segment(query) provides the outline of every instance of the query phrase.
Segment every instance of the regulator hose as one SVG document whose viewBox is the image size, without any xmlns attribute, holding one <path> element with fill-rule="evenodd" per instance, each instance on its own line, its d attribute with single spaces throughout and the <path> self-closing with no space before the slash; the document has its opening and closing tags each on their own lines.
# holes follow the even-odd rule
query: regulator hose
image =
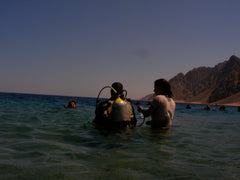
<svg viewBox="0 0 240 180">
<path fill-rule="evenodd" d="M 106 86 L 104 87 L 99 91 L 96 101 L 96 108 L 99 102 L 100 102 L 99 97 L 101 93 L 105 88 L 109 88 L 113 90 L 115 94 L 116 93 L 117 95 L 117 91 L 112 87 L 110 86 Z"/>
</svg>

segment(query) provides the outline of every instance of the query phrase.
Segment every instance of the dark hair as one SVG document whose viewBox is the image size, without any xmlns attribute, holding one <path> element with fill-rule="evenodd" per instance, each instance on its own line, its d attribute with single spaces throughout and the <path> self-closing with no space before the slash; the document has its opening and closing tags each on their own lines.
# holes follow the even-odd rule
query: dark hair
<svg viewBox="0 0 240 180">
<path fill-rule="evenodd" d="M 123 92 L 123 85 L 119 82 L 114 82 L 112 85 L 112 86 L 117 92 L 116 94 L 112 89 L 111 91 L 111 95 L 113 99 L 115 99 L 120 95 L 121 96 Z"/>
<path fill-rule="evenodd" d="M 157 88 L 161 88 L 161 91 L 162 89 L 164 95 L 166 95 L 171 98 L 173 97 L 173 94 L 171 90 L 171 86 L 169 82 L 167 80 L 163 79 L 159 79 L 155 81 L 154 84 Z"/>
<path fill-rule="evenodd" d="M 72 104 L 73 102 L 76 106 L 76 101 L 71 100 L 71 102 L 70 100 L 67 107 L 70 108 L 76 108 L 72 106 Z"/>
<path fill-rule="evenodd" d="M 112 85 L 112 86 L 118 93 L 122 93 L 121 92 L 123 89 L 123 85 L 119 82 L 114 82 Z"/>
</svg>

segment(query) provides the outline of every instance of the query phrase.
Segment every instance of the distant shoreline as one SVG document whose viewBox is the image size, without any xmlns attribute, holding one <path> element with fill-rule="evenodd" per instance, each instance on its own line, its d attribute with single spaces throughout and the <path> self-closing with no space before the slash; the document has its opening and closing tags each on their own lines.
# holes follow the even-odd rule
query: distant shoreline
<svg viewBox="0 0 240 180">
<path fill-rule="evenodd" d="M 177 103 L 192 104 L 199 104 L 206 105 L 208 104 L 212 106 L 216 106 L 216 104 L 219 106 L 223 105 L 228 106 L 236 106 L 236 107 L 240 106 L 240 102 L 238 103 L 219 103 L 215 102 L 213 103 L 197 102 L 192 102 L 177 100 L 173 100 Z M 49 96 L 59 96 L 73 98 L 97 98 L 95 97 L 91 97 L 77 96 L 65 95 L 61 95 L 45 94 L 30 93 L 14 92 L 0 92 L 0 93 L 7 94 L 21 94 L 32 95 Z M 144 100 L 143 98 L 140 100 L 136 100 L 132 99 L 135 101 L 152 101 L 151 99 L 147 100 Z"/>
<path fill-rule="evenodd" d="M 216 104 L 219 106 L 223 105 L 228 106 L 236 106 L 236 107 L 240 106 L 240 103 L 209 103 L 197 102 L 193 102 L 181 101 L 177 100 L 174 102 L 178 103 L 191 104 L 200 104 L 204 105 L 208 104 L 214 106 L 216 106 Z"/>
</svg>

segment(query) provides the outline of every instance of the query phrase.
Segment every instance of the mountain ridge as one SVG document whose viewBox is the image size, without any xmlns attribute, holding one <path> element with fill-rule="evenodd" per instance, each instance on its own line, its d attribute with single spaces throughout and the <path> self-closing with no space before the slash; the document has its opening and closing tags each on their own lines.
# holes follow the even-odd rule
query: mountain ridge
<svg viewBox="0 0 240 180">
<path fill-rule="evenodd" d="M 240 103 L 240 58 L 234 55 L 232 55 L 229 59 L 217 64 L 213 67 L 207 67 L 203 66 L 195 68 L 189 71 L 184 75 L 183 73 L 179 73 L 168 81 L 171 83 L 174 99 L 177 102 L 197 102 L 207 104 L 219 103 L 224 104 L 233 104 Z M 153 93 L 142 98 L 142 100 L 151 100 L 153 97 Z M 232 95 L 235 98 L 231 98 Z"/>
</svg>

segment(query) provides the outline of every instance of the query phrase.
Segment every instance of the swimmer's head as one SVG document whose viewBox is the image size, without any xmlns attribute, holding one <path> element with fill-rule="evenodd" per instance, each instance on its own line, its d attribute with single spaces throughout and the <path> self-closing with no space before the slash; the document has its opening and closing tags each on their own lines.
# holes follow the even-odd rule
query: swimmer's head
<svg viewBox="0 0 240 180">
<path fill-rule="evenodd" d="M 76 108 L 76 102 L 74 101 L 69 101 L 68 106 L 66 107 L 71 108 Z"/>
</svg>

